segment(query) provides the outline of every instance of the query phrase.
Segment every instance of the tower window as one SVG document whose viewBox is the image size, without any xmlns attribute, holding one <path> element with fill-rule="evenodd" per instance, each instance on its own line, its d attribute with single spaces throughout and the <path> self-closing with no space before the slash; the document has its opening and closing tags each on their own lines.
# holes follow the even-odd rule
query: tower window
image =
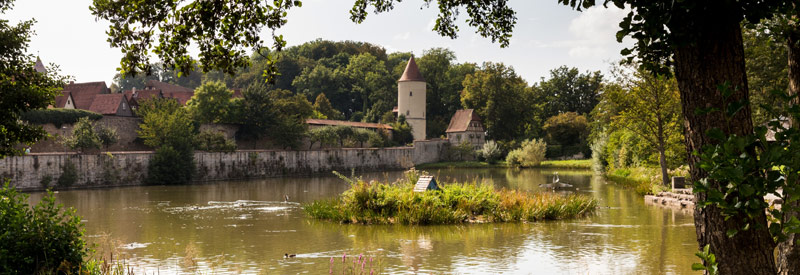
<svg viewBox="0 0 800 275">
<path fill-rule="evenodd" d="M 410 115 L 410 111 L 408 110 L 407 109 L 406 116 L 409 116 Z"/>
<path fill-rule="evenodd" d="M 413 91 L 410 91 L 409 94 L 409 96 L 413 96 Z"/>
</svg>

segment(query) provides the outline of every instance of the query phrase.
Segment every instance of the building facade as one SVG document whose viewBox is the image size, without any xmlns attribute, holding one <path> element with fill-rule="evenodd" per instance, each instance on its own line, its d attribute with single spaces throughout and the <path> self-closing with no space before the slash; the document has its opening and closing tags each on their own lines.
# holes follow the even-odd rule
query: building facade
<svg viewBox="0 0 800 275">
<path fill-rule="evenodd" d="M 447 137 L 452 145 L 459 145 L 465 142 L 470 143 L 475 150 L 481 149 L 485 141 L 486 133 L 480 118 L 473 109 L 463 109 L 457 111 L 453 116 L 446 131 Z"/>
</svg>

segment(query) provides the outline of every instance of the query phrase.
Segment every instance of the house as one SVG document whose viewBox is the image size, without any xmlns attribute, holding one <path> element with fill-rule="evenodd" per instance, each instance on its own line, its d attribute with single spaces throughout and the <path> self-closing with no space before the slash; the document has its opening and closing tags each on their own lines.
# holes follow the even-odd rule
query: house
<svg viewBox="0 0 800 275">
<path fill-rule="evenodd" d="M 89 110 L 92 104 L 95 95 L 102 94 L 110 94 L 110 89 L 106 85 L 104 81 L 95 82 L 77 83 L 72 81 L 64 87 L 62 94 L 70 93 L 72 97 L 75 109 Z"/>
<path fill-rule="evenodd" d="M 56 96 L 55 100 L 55 104 L 54 106 L 52 105 L 47 108 L 56 108 L 71 109 L 75 109 L 74 100 L 70 92 L 62 92 L 62 95 L 58 96 Z"/>
<path fill-rule="evenodd" d="M 130 105 L 133 110 L 137 109 L 142 102 L 149 99 L 158 98 L 164 98 L 163 93 L 159 90 L 137 90 L 135 87 L 131 90 L 125 91 L 124 93 L 128 99 Z"/>
<path fill-rule="evenodd" d="M 177 85 L 166 83 L 155 80 L 149 80 L 145 85 L 144 90 L 159 90 L 164 98 L 172 98 L 177 100 L 181 105 L 185 105 L 191 99 L 195 92 L 191 89 Z"/>
<path fill-rule="evenodd" d="M 125 116 L 129 117 L 133 115 L 130 105 L 125 94 L 119 93 L 113 94 L 99 94 L 94 97 L 91 105 L 88 110 L 97 113 L 101 114 L 105 116 Z"/>
<path fill-rule="evenodd" d="M 457 111 L 453 116 L 446 131 L 447 137 L 451 144 L 456 145 L 466 142 L 472 144 L 475 150 L 481 149 L 485 141 L 486 133 L 480 118 L 473 109 L 463 109 Z"/>
</svg>

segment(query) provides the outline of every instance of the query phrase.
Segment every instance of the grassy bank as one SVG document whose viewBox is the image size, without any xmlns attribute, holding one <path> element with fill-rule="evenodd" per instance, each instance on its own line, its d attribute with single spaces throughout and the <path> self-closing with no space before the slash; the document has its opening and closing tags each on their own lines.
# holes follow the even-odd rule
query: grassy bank
<svg viewBox="0 0 800 275">
<path fill-rule="evenodd" d="M 509 167 L 505 161 L 501 161 L 494 164 L 490 164 L 486 162 L 474 161 L 455 161 L 453 162 L 443 162 L 423 164 L 415 166 L 418 169 L 439 169 L 462 168 L 504 168 Z M 592 165 L 591 160 L 547 160 L 549 161 L 544 161 L 533 168 L 547 168 L 570 169 L 590 169 Z"/>
<path fill-rule="evenodd" d="M 640 195 L 656 194 L 662 191 L 670 189 L 662 184 L 661 171 L 659 167 L 634 167 L 632 168 L 626 168 L 612 169 L 606 172 L 606 178 L 620 185 L 632 188 Z M 683 166 L 677 169 L 668 171 L 669 176 L 681 176 L 688 177 L 688 172 Z"/>
<path fill-rule="evenodd" d="M 507 167 L 505 161 L 501 161 L 493 164 L 490 164 L 486 162 L 476 161 L 452 161 L 450 162 L 442 162 L 421 164 L 414 167 L 417 169 L 439 169 L 462 168 L 503 168 Z"/>
<path fill-rule="evenodd" d="M 588 159 L 586 160 L 552 160 L 544 161 L 539 165 L 535 167 L 539 168 L 548 168 L 571 169 L 591 169 L 592 165 L 592 160 Z"/>
<path fill-rule="evenodd" d="M 496 190 L 490 185 L 471 183 L 440 184 L 441 190 L 413 193 L 413 185 L 420 173 L 412 169 L 406 173 L 406 178 L 394 183 L 366 182 L 360 179 L 349 180 L 352 187 L 338 198 L 313 202 L 304 206 L 305 212 L 311 217 L 345 223 L 376 224 L 452 224 L 472 222 L 505 222 L 555 220 L 578 217 L 591 212 L 597 207 L 597 201 L 585 195 L 563 195 L 549 192 L 537 193 L 529 193 L 512 190 Z"/>
</svg>

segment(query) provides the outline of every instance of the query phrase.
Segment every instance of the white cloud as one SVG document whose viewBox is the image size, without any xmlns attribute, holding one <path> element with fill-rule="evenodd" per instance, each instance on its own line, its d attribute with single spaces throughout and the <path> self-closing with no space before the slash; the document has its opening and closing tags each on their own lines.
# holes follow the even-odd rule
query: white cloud
<svg viewBox="0 0 800 275">
<path fill-rule="evenodd" d="M 562 43 L 570 48 L 568 53 L 570 57 L 579 58 L 602 56 L 608 53 L 607 49 L 616 44 L 616 33 L 619 29 L 618 24 L 628 11 L 612 7 L 607 8 L 599 7 L 595 7 L 586 10 L 579 16 L 571 21 L 568 30 L 574 36 L 571 42 Z"/>
<path fill-rule="evenodd" d="M 410 32 L 407 32 L 403 33 L 397 34 L 393 36 L 393 40 L 408 40 L 410 37 Z"/>
</svg>

